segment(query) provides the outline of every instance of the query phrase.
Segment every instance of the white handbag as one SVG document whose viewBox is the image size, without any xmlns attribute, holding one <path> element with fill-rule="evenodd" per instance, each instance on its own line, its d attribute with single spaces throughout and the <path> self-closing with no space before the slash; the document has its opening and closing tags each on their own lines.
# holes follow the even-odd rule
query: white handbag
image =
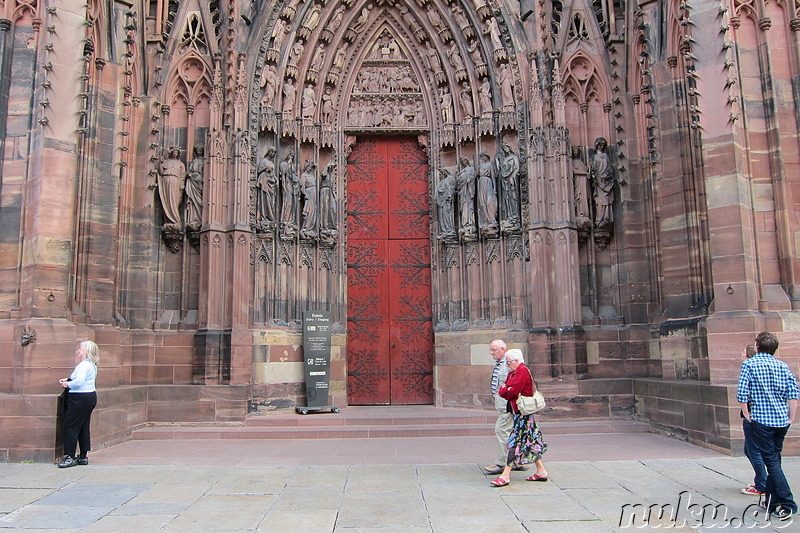
<svg viewBox="0 0 800 533">
<path fill-rule="evenodd" d="M 540 391 L 536 390 L 532 396 L 527 396 L 519 395 L 517 399 L 517 407 L 521 415 L 529 415 L 540 411 L 546 407 L 546 403 L 544 398 Z"/>
</svg>

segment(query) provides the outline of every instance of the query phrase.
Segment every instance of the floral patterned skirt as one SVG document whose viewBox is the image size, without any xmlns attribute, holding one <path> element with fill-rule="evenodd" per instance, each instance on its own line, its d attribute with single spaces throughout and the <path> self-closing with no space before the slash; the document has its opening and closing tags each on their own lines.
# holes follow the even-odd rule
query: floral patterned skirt
<svg viewBox="0 0 800 533">
<path fill-rule="evenodd" d="M 547 446 L 543 439 L 541 432 L 536 423 L 533 415 L 529 415 L 513 414 L 513 427 L 508 442 L 508 452 L 507 465 L 512 466 L 519 466 L 535 462 L 546 452 Z"/>
</svg>

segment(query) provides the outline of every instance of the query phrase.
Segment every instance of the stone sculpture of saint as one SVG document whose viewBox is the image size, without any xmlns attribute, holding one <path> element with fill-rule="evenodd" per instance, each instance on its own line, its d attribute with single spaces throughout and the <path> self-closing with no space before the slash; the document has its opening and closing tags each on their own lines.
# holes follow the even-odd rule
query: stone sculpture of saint
<svg viewBox="0 0 800 533">
<path fill-rule="evenodd" d="M 327 86 L 324 93 L 321 97 L 321 120 L 322 124 L 332 124 L 334 115 L 334 109 L 332 96 L 331 94 L 332 90 L 330 86 Z"/>
<path fill-rule="evenodd" d="M 615 181 L 610 159 L 608 153 L 608 142 L 604 137 L 598 137 L 595 142 L 595 151 L 591 160 L 590 174 L 594 187 L 593 193 L 595 204 L 595 223 L 597 227 L 607 226 L 613 222 L 614 182 Z"/>
<path fill-rule="evenodd" d="M 503 153 L 497 155 L 496 161 L 500 185 L 499 204 L 500 225 L 502 230 L 507 231 L 519 229 L 519 225 L 520 217 L 519 212 L 518 187 L 519 159 L 510 144 L 504 142 L 501 147 Z"/>
<path fill-rule="evenodd" d="M 310 70 L 320 71 L 322 68 L 325 55 L 325 46 L 320 43 L 316 48 L 312 57 L 309 67 Z"/>
<path fill-rule="evenodd" d="M 341 4 L 336 10 L 330 19 L 325 27 L 328 30 L 333 34 L 338 30 L 342 23 L 344 18 L 345 6 Z"/>
<path fill-rule="evenodd" d="M 456 180 L 452 173 L 445 169 L 440 169 L 440 180 L 436 189 L 435 199 L 438 206 L 439 238 L 443 240 L 453 240 L 456 235 L 454 219 L 454 205 L 456 186 Z"/>
<path fill-rule="evenodd" d="M 474 166 L 467 157 L 462 156 L 459 160 L 460 169 L 457 176 L 457 185 L 459 205 L 460 223 L 460 234 L 466 238 L 475 238 L 475 215 L 474 211 L 476 188 L 476 172 Z"/>
<path fill-rule="evenodd" d="M 442 67 L 441 60 L 438 53 L 436 49 L 432 47 L 428 43 L 426 53 L 429 59 L 430 65 L 433 72 L 442 72 Z"/>
<path fill-rule="evenodd" d="M 298 211 L 299 179 L 294 164 L 295 153 L 290 150 L 287 154 L 286 158 L 279 164 L 279 175 L 281 183 L 282 200 L 280 221 L 281 219 L 281 228 L 283 236 L 294 236 L 296 232 L 298 223 Z"/>
<path fill-rule="evenodd" d="M 204 146 L 201 144 L 196 144 L 193 149 L 194 158 L 189 164 L 185 183 L 186 201 L 185 210 L 186 216 L 185 220 L 187 228 L 193 231 L 199 231 L 202 220 L 203 194 L 203 180 L 205 160 L 204 155 Z"/>
<path fill-rule="evenodd" d="M 513 85 L 512 74 L 507 64 L 504 64 L 499 70 L 498 77 L 498 81 L 501 91 L 502 104 L 504 108 L 513 107 L 514 103 L 513 92 Z"/>
<path fill-rule="evenodd" d="M 487 78 L 483 78 L 482 83 L 479 89 L 479 97 L 481 113 L 483 115 L 490 115 L 493 109 L 492 101 L 491 84 Z"/>
<path fill-rule="evenodd" d="M 571 151 L 574 194 L 575 208 L 575 215 L 578 220 L 582 219 L 589 220 L 589 202 L 588 187 L 589 171 L 587 166 L 581 156 L 581 149 L 577 146 L 572 146 Z"/>
<path fill-rule="evenodd" d="M 450 123 L 454 122 L 453 116 L 452 95 L 448 89 L 444 88 L 441 92 L 440 98 L 442 117 L 444 123 Z"/>
<path fill-rule="evenodd" d="M 278 88 L 278 82 L 276 74 L 275 67 L 271 65 L 266 65 L 261 75 L 260 85 L 264 90 L 264 94 L 262 100 L 262 104 L 266 106 L 270 106 L 273 104 Z"/>
<path fill-rule="evenodd" d="M 309 84 L 303 91 L 302 96 L 302 117 L 307 120 L 312 120 L 316 110 L 316 95 L 312 85 Z"/>
<path fill-rule="evenodd" d="M 286 24 L 283 20 L 279 18 L 276 22 L 272 32 L 273 43 L 272 46 L 273 49 L 280 50 L 283 43 L 287 34 L 287 29 Z"/>
<path fill-rule="evenodd" d="M 275 167 L 274 158 L 276 154 L 276 149 L 271 146 L 266 150 L 264 157 L 257 162 L 257 176 L 256 187 L 258 191 L 257 204 L 257 217 L 259 226 L 264 229 L 271 229 L 275 227 L 277 223 L 276 212 L 276 205 L 278 184 L 278 180 L 275 171 Z"/>
<path fill-rule="evenodd" d="M 310 10 L 302 24 L 306 28 L 311 31 L 315 30 L 319 23 L 322 9 L 318 4 L 315 4 L 311 10 Z"/>
<path fill-rule="evenodd" d="M 477 185 L 477 212 L 478 226 L 479 230 L 482 235 L 494 235 L 498 233 L 497 218 L 497 199 L 494 176 L 493 175 L 493 165 L 490 156 L 487 151 L 482 151 L 480 155 L 479 174 Z"/>
<path fill-rule="evenodd" d="M 296 89 L 294 85 L 294 82 L 287 79 L 284 84 L 283 89 L 283 106 L 282 110 L 287 116 L 291 117 L 294 110 L 295 101 L 296 95 Z"/>
<path fill-rule="evenodd" d="M 500 33 L 497 21 L 493 15 L 487 22 L 487 28 L 485 32 L 489 34 L 492 45 L 494 50 L 502 49 L 503 45 L 501 40 Z"/>
<path fill-rule="evenodd" d="M 181 226 L 180 206 L 184 192 L 186 171 L 184 163 L 179 159 L 180 153 L 180 149 L 176 147 L 171 147 L 168 154 L 168 158 L 160 164 L 158 179 L 158 190 L 163 209 L 165 222 L 164 226 L 171 225 L 173 230 L 179 230 Z"/>
<path fill-rule="evenodd" d="M 321 179 L 319 191 L 319 218 L 320 238 L 321 242 L 333 243 L 338 235 L 337 226 L 338 211 L 334 186 L 334 179 L 335 163 L 332 162 L 327 165 L 326 170 L 321 173 Z"/>
<path fill-rule="evenodd" d="M 318 186 L 316 172 L 317 165 L 311 161 L 306 161 L 303 171 L 300 177 L 300 190 L 303 195 L 303 205 L 302 212 L 303 220 L 300 234 L 302 238 L 315 238 L 317 234 Z"/>
<path fill-rule="evenodd" d="M 449 59 L 451 64 L 456 71 L 464 69 L 464 65 L 462 57 L 459 50 L 457 42 L 453 41 L 451 46 L 447 53 Z"/>
<path fill-rule="evenodd" d="M 471 117 L 475 115 L 472 91 L 470 86 L 468 82 L 464 82 L 463 87 L 460 94 L 460 101 L 463 112 L 465 117 Z"/>
</svg>

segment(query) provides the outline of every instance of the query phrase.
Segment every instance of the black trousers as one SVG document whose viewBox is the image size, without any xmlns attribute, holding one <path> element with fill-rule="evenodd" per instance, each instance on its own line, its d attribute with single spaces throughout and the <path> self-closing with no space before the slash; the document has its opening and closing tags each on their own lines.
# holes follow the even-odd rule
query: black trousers
<svg viewBox="0 0 800 533">
<path fill-rule="evenodd" d="M 90 452 L 90 422 L 91 414 L 97 403 L 97 397 L 96 392 L 82 393 L 69 392 L 66 396 L 63 427 L 63 443 L 65 455 L 75 457 L 78 443 L 83 454 Z"/>
</svg>

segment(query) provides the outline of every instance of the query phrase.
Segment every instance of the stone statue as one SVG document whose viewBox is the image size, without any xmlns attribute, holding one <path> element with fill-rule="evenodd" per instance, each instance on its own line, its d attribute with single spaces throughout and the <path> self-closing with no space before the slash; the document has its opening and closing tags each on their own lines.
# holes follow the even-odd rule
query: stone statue
<svg viewBox="0 0 800 533">
<path fill-rule="evenodd" d="M 202 220 L 203 196 L 203 179 L 205 159 L 204 156 L 204 146 L 201 144 L 196 144 L 193 149 L 194 158 L 189 164 L 185 182 L 186 202 L 185 210 L 186 216 L 185 220 L 187 229 L 194 231 L 199 231 Z"/>
<path fill-rule="evenodd" d="M 257 178 L 256 187 L 258 192 L 257 203 L 257 222 L 261 229 L 270 229 L 275 228 L 277 223 L 276 210 L 276 206 L 278 182 L 275 170 L 274 158 L 276 154 L 276 149 L 270 145 L 263 158 L 257 162 Z"/>
<path fill-rule="evenodd" d="M 590 176 L 594 186 L 593 194 L 595 205 L 595 223 L 597 227 L 609 225 L 613 222 L 614 184 L 615 181 L 613 171 L 608 153 L 608 142 L 604 137 L 598 137 L 595 142 L 595 151 L 591 159 Z"/>
<path fill-rule="evenodd" d="M 441 177 L 436 189 L 435 199 L 438 206 L 439 238 L 443 240 L 454 240 L 456 234 L 454 220 L 454 204 L 456 185 L 455 178 L 451 172 L 445 169 L 441 169 L 440 172 Z"/>
<path fill-rule="evenodd" d="M 513 107 L 514 106 L 512 73 L 507 64 L 503 64 L 499 71 L 497 80 L 501 90 L 501 96 L 503 108 Z"/>
<path fill-rule="evenodd" d="M 438 12 L 433 6 L 428 6 L 427 17 L 433 26 L 437 31 L 441 31 L 444 26 L 441 17 Z"/>
<path fill-rule="evenodd" d="M 322 124 L 332 124 L 335 110 L 334 111 L 332 95 L 331 94 L 332 90 L 330 86 L 327 86 L 324 93 L 321 97 L 321 120 Z"/>
<path fill-rule="evenodd" d="M 350 27 L 350 30 L 357 33 L 361 31 L 364 27 L 368 21 L 371 13 L 371 5 L 366 5 L 362 10 L 358 17 Z"/>
<path fill-rule="evenodd" d="M 304 199 L 302 212 L 303 218 L 302 227 L 300 233 L 301 238 L 316 238 L 317 234 L 318 185 L 315 170 L 317 166 L 313 161 L 306 161 L 303 171 L 300 177 L 300 189 Z"/>
<path fill-rule="evenodd" d="M 473 61 L 476 66 L 485 64 L 482 56 L 479 42 L 476 38 L 468 43 L 467 49 Z"/>
<path fill-rule="evenodd" d="M 577 219 L 589 219 L 589 202 L 588 187 L 589 171 L 587 166 L 581 156 L 581 148 L 574 145 L 571 149 L 573 181 L 575 208 L 575 215 Z"/>
<path fill-rule="evenodd" d="M 470 117 L 475 116 L 475 112 L 473 102 L 473 97 L 471 88 L 468 82 L 463 82 L 462 89 L 460 95 L 460 101 L 463 112 L 465 117 Z"/>
<path fill-rule="evenodd" d="M 493 111 L 491 87 L 491 83 L 489 81 L 485 76 L 482 80 L 482 83 L 479 89 L 479 97 L 481 113 L 483 115 L 490 115 Z"/>
<path fill-rule="evenodd" d="M 284 84 L 283 89 L 283 106 L 282 110 L 289 118 L 293 114 L 296 96 L 296 89 L 294 85 L 294 82 L 287 79 Z"/>
<path fill-rule="evenodd" d="M 181 203 L 185 185 L 185 181 L 186 171 L 184 163 L 179 159 L 180 151 L 179 147 L 170 147 L 167 159 L 162 161 L 159 168 L 158 181 L 158 190 L 163 209 L 164 217 L 164 227 L 170 226 L 169 229 L 173 231 L 181 231 L 181 217 L 179 208 Z"/>
<path fill-rule="evenodd" d="M 273 43 L 272 46 L 273 49 L 280 50 L 283 43 L 287 34 L 287 28 L 286 24 L 283 20 L 279 18 L 276 22 L 272 32 Z"/>
<path fill-rule="evenodd" d="M 322 8 L 319 4 L 315 4 L 311 10 L 310 10 L 302 24 L 306 28 L 310 31 L 312 31 L 316 28 L 319 23 Z"/>
<path fill-rule="evenodd" d="M 303 91 L 302 96 L 302 117 L 306 120 L 312 120 L 316 111 L 316 95 L 312 85 L 309 84 Z"/>
<path fill-rule="evenodd" d="M 291 65 L 297 67 L 300 57 L 303 53 L 304 49 L 304 45 L 301 41 L 296 41 L 291 47 L 289 56 L 288 65 Z"/>
<path fill-rule="evenodd" d="M 498 25 L 496 18 L 492 15 L 487 22 L 487 28 L 484 34 L 489 34 L 492 45 L 494 50 L 502 49 L 503 46 Z"/>
<path fill-rule="evenodd" d="M 328 22 L 324 27 L 328 30 L 334 35 L 341 25 L 343 21 L 344 17 L 345 5 L 340 5 L 333 14 Z"/>
<path fill-rule="evenodd" d="M 320 43 L 316 48 L 312 57 L 309 68 L 311 70 L 320 71 L 322 68 L 325 55 L 325 45 Z"/>
<path fill-rule="evenodd" d="M 498 233 L 497 218 L 497 200 L 492 161 L 487 151 L 482 151 L 480 155 L 479 176 L 477 186 L 477 211 L 478 227 L 482 235 L 494 235 Z"/>
<path fill-rule="evenodd" d="M 282 196 L 281 217 L 280 215 L 282 236 L 291 237 L 295 235 L 298 224 L 298 212 L 297 212 L 299 188 L 299 180 L 294 165 L 294 153 L 291 149 L 287 154 L 286 158 L 279 164 L 279 171 L 281 184 Z"/>
<path fill-rule="evenodd" d="M 499 203 L 500 225 L 502 231 L 511 231 L 519 229 L 520 216 L 519 212 L 518 185 L 519 159 L 510 144 L 504 142 L 501 147 L 503 153 L 497 155 L 496 162 L 500 185 L 500 199 Z"/>
<path fill-rule="evenodd" d="M 476 172 L 474 166 L 467 157 L 462 156 L 459 160 L 460 168 L 457 177 L 457 185 L 460 213 L 460 228 L 459 233 L 466 239 L 474 239 L 476 236 L 474 211 L 476 187 Z"/>
<path fill-rule="evenodd" d="M 458 47 L 457 41 L 454 40 L 451 45 L 450 49 L 446 52 L 451 64 L 456 71 L 465 69 L 464 65 L 463 60 Z"/>
<path fill-rule="evenodd" d="M 444 123 L 454 123 L 453 115 L 452 96 L 448 88 L 442 88 L 440 96 L 441 108 L 442 116 Z"/>
<path fill-rule="evenodd" d="M 434 72 L 442 72 L 442 67 L 441 60 L 438 53 L 436 49 L 432 47 L 428 43 L 426 53 L 429 59 L 431 70 Z"/>
<path fill-rule="evenodd" d="M 321 179 L 319 193 L 319 232 L 320 242 L 330 244 L 334 243 L 338 235 L 337 225 L 338 213 L 337 205 L 334 186 L 334 177 L 335 163 L 331 162 L 327 166 L 326 170 L 321 173 Z"/>
<path fill-rule="evenodd" d="M 277 79 L 275 67 L 272 65 L 265 66 L 261 76 L 260 85 L 264 90 L 264 94 L 262 100 L 262 104 L 266 106 L 270 106 L 273 104 L 277 91 L 278 80 Z"/>
</svg>

